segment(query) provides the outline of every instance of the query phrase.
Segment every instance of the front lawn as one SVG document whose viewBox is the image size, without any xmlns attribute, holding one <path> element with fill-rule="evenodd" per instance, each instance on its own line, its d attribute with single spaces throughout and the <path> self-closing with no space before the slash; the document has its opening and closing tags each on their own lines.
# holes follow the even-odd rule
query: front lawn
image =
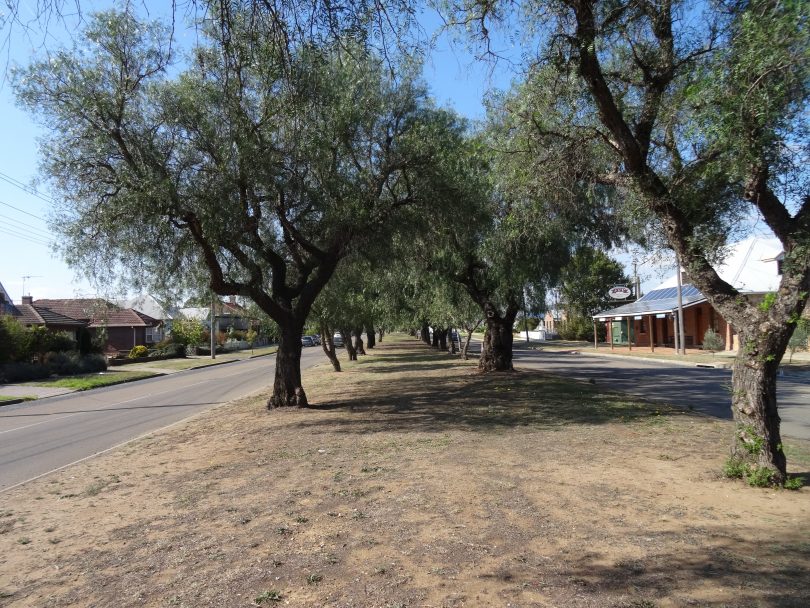
<svg viewBox="0 0 810 608">
<path fill-rule="evenodd" d="M 155 372 L 141 371 L 119 371 L 109 371 L 65 377 L 61 377 L 47 380 L 41 380 L 22 383 L 25 386 L 32 386 L 54 388 L 67 388 L 80 391 L 129 382 L 161 375 Z"/>
</svg>

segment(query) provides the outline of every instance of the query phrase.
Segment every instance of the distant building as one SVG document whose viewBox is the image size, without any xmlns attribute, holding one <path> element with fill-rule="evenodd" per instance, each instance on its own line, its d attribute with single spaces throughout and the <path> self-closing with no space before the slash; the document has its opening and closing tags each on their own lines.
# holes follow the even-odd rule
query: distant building
<svg viewBox="0 0 810 608">
<path fill-rule="evenodd" d="M 653 347 L 658 346 L 673 346 L 677 329 L 677 273 L 635 302 L 593 314 L 594 321 L 606 323 L 609 344 Z M 765 239 L 753 237 L 732 245 L 725 259 L 716 269 L 719 275 L 749 299 L 759 302 L 767 293 L 777 291 L 781 277 L 782 246 L 778 239 Z M 737 332 L 709 303 L 706 297 L 690 282 L 687 274 L 682 271 L 682 301 L 684 321 L 685 347 L 700 347 L 707 329 L 711 328 L 724 340 L 725 350 L 735 350 L 739 347 Z"/>
<path fill-rule="evenodd" d="M 19 316 L 19 311 L 14 305 L 10 296 L 1 283 L 0 284 L 0 316 L 5 315 Z"/>
</svg>

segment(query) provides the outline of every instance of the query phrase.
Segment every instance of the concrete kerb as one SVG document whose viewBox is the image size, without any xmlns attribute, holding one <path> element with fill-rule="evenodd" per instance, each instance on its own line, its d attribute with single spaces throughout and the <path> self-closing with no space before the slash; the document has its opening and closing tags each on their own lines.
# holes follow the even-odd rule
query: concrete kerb
<svg viewBox="0 0 810 608">
<path fill-rule="evenodd" d="M 723 362 L 711 362 L 711 363 L 688 361 L 682 361 L 675 359 L 660 359 L 652 357 L 624 355 L 602 352 L 590 351 L 586 353 L 582 353 L 582 351 L 574 351 L 578 354 L 592 355 L 604 357 L 611 357 L 626 360 L 638 360 L 650 362 L 665 363 L 686 367 L 694 367 L 720 369 L 730 369 L 732 364 Z"/>
</svg>

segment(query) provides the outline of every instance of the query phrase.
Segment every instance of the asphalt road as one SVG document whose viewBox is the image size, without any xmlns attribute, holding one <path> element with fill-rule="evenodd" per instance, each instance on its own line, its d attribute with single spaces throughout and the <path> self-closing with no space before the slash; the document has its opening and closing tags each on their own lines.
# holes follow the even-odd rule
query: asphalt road
<svg viewBox="0 0 810 608">
<path fill-rule="evenodd" d="M 0 408 L 0 492 L 42 475 L 102 452 L 135 438 L 177 422 L 216 405 L 256 392 L 272 383 L 275 357 L 269 356 L 195 370 L 186 371 L 150 379 L 8 406 Z M 302 349 L 302 369 L 326 361 L 321 347 Z"/>
<path fill-rule="evenodd" d="M 730 398 L 731 370 L 679 366 L 664 362 L 655 362 L 647 360 L 627 360 L 613 357 L 547 352 L 526 349 L 515 343 L 514 364 L 516 368 L 537 369 L 564 376 L 595 381 L 598 386 L 630 393 L 641 397 L 695 410 L 715 417 L 727 419 L 731 418 Z M 810 383 L 805 379 L 782 377 L 777 381 L 777 393 L 782 435 L 810 440 Z"/>
</svg>

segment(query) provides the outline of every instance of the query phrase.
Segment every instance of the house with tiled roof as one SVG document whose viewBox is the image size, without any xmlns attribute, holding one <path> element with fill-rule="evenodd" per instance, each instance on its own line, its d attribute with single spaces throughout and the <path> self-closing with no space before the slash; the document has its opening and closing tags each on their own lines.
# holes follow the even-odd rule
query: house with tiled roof
<svg viewBox="0 0 810 608">
<path fill-rule="evenodd" d="M 45 299 L 33 300 L 29 295 L 23 298 L 23 305 L 28 305 L 42 315 L 43 309 L 62 318 L 72 319 L 86 324 L 87 328 L 96 334 L 105 330 L 107 335 L 105 353 L 125 352 L 138 345 L 148 345 L 154 342 L 154 329 L 160 325 L 160 321 L 130 308 L 122 308 L 103 299 L 98 298 L 72 299 Z"/>
<path fill-rule="evenodd" d="M 23 303 L 16 306 L 19 314 L 15 315 L 19 323 L 27 327 L 41 326 L 51 331 L 63 331 L 72 334 L 75 340 L 78 336 L 77 333 L 81 328 L 88 326 L 87 322 L 69 317 L 41 306 L 36 306 L 31 303 L 32 297 L 23 297 Z"/>
</svg>

